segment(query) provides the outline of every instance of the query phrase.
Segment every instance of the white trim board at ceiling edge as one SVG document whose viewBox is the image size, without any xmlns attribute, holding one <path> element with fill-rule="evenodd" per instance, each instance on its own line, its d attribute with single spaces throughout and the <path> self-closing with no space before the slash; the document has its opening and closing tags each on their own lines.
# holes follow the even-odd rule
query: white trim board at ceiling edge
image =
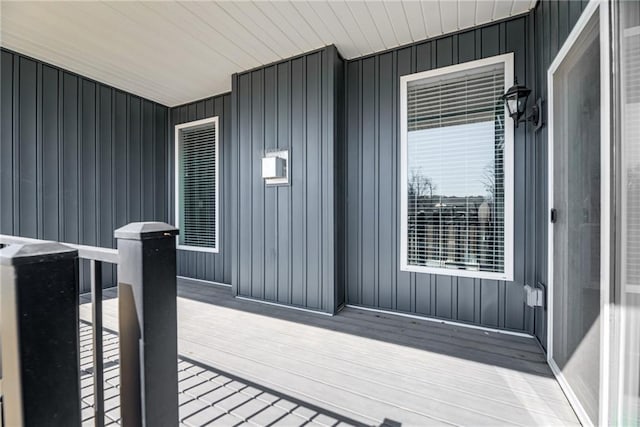
<svg viewBox="0 0 640 427">
<path fill-rule="evenodd" d="M 601 301 L 600 354 L 599 424 L 605 425 L 609 423 L 609 413 L 608 391 L 610 374 L 608 364 L 610 353 L 609 333 L 611 324 L 609 304 L 610 238 L 610 139 L 609 131 L 610 113 L 610 96 L 609 11 L 607 1 L 591 0 L 586 7 L 548 69 L 547 74 L 549 112 L 548 117 L 548 207 L 553 209 L 553 167 L 554 97 L 553 76 L 575 44 L 596 12 L 600 12 L 598 33 L 600 43 L 601 139 L 600 143 L 601 153 L 601 201 L 600 260 Z M 557 365 L 553 359 L 553 312 L 554 308 L 553 293 L 554 289 L 553 278 L 554 271 L 553 266 L 553 224 L 548 221 L 548 264 L 547 279 L 548 283 L 547 338 L 547 361 L 582 424 L 589 426 L 593 424 Z"/>
<path fill-rule="evenodd" d="M 174 226 L 180 230 L 180 214 L 179 191 L 180 187 L 179 174 L 179 150 L 180 146 L 179 142 L 180 134 L 180 130 L 193 127 L 206 125 L 214 122 L 215 130 L 215 140 L 214 144 L 215 156 L 215 242 L 215 248 L 203 247 L 199 247 L 179 244 L 180 235 L 176 235 L 176 249 L 187 251 L 213 253 L 219 253 L 220 242 L 219 241 L 219 133 L 219 115 L 198 120 L 182 123 L 175 125 L 174 134 L 174 199 L 175 209 Z"/>
<path fill-rule="evenodd" d="M 497 280 L 512 281 L 514 270 L 514 187 L 515 183 L 514 162 L 514 150 L 515 136 L 513 120 L 507 120 L 509 116 L 506 104 L 504 106 L 505 128 L 504 177 L 504 207 L 504 228 L 504 265 L 505 269 L 503 273 L 497 273 L 482 271 L 463 270 L 409 265 L 407 257 L 408 241 L 407 237 L 408 227 L 407 173 L 408 169 L 407 158 L 408 145 L 407 134 L 407 87 L 409 82 L 416 80 L 465 71 L 497 64 L 504 64 L 504 88 L 510 88 L 514 82 L 514 52 L 504 54 L 411 74 L 400 76 L 400 122 L 401 152 L 400 182 L 401 204 L 400 231 L 400 270 L 404 271 L 462 277 Z"/>
</svg>

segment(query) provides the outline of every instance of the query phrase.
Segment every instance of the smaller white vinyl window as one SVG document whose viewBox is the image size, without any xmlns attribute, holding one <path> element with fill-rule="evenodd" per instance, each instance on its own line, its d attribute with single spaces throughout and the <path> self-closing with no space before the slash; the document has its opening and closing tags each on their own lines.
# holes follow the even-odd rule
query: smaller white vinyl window
<svg viewBox="0 0 640 427">
<path fill-rule="evenodd" d="M 218 117 L 204 119 L 181 124 L 175 126 L 175 181 L 176 201 L 175 222 L 180 231 L 178 237 L 178 249 L 218 253 L 219 208 L 218 195 L 219 182 L 218 141 L 219 134 Z"/>
<path fill-rule="evenodd" d="M 401 77 L 401 269 L 406 271 L 501 280 L 513 280 L 513 121 L 507 114 L 502 95 L 513 83 L 513 54 L 507 54 Z"/>
</svg>

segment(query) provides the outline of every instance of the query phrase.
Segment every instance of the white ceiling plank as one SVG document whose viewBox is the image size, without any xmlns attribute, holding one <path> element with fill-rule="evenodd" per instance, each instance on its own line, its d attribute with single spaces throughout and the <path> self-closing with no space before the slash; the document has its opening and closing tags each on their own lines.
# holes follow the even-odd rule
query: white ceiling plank
<svg viewBox="0 0 640 427">
<path fill-rule="evenodd" d="M 5 34 L 3 38 L 3 47 L 37 58 L 51 64 L 100 82 L 104 82 L 119 89 L 136 94 L 143 94 L 148 98 L 159 102 L 165 98 L 157 83 L 152 86 L 145 85 L 144 79 L 137 77 L 136 73 L 124 74 L 125 70 L 109 65 L 100 67 L 97 62 L 89 58 L 71 44 L 59 42 L 57 52 L 52 56 L 49 47 L 29 40 L 17 39 L 11 34 Z M 18 26 L 12 25 L 13 28 L 20 29 Z"/>
<path fill-rule="evenodd" d="M 11 44 L 11 39 L 14 33 L 28 33 L 30 28 L 36 26 L 48 35 L 47 39 L 28 40 L 36 46 L 46 40 L 45 48 L 50 44 L 56 46 L 56 51 L 65 52 L 67 56 L 76 57 L 84 62 L 100 64 L 100 57 L 116 58 L 104 66 L 105 73 L 124 74 L 127 68 L 127 63 L 135 62 L 137 55 L 144 51 L 135 45 L 138 49 L 131 52 L 118 48 L 118 43 L 123 36 L 122 31 L 113 31 L 111 35 L 103 29 L 99 31 L 100 25 L 95 30 L 97 37 L 78 38 L 78 34 L 83 34 L 92 31 L 91 22 L 77 17 L 83 18 L 81 4 L 74 10 L 76 19 L 72 20 L 64 20 L 66 8 L 50 8 L 46 6 L 38 8 L 23 8 L 18 19 L 6 13 L 3 19 L 3 31 L 7 26 L 15 32 L 4 33 L 3 44 Z M 123 79 L 134 81 L 144 78 L 144 73 L 151 70 L 150 66 L 141 68 L 137 66 L 132 68 L 130 72 Z M 110 17 L 108 12 L 101 15 L 101 19 L 106 20 Z M 54 59 L 52 55 L 46 55 L 48 60 Z M 18 50 L 23 51 L 19 46 L 15 46 Z"/>
<path fill-rule="evenodd" d="M 475 20 L 477 1 L 475 0 L 458 0 L 458 23 L 459 29 L 464 29 L 472 27 L 475 25 Z"/>
<path fill-rule="evenodd" d="M 514 0 L 512 7 L 511 14 L 512 16 L 527 12 L 531 9 L 531 5 L 530 7 L 531 1 L 529 0 Z"/>
<path fill-rule="evenodd" d="M 277 49 L 279 59 L 287 58 L 287 53 L 297 51 L 300 49 L 285 35 L 251 2 L 219 2 L 217 3 L 238 26 L 251 33 L 257 37 L 261 37 L 265 42 Z"/>
<path fill-rule="evenodd" d="M 334 35 L 329 26 L 316 12 L 309 2 L 305 1 L 292 1 L 290 4 L 304 20 L 307 25 L 308 25 L 321 41 L 323 45 L 329 45 L 335 43 L 337 37 Z"/>
<path fill-rule="evenodd" d="M 395 27 L 391 21 L 383 1 L 372 1 L 370 2 L 364 2 L 367 8 L 377 32 L 381 38 L 385 49 L 402 44 L 397 36 Z M 390 27 L 391 31 L 388 31 Z"/>
<path fill-rule="evenodd" d="M 310 44 L 303 37 L 300 31 L 290 24 L 288 20 L 279 12 L 279 3 L 254 2 L 251 4 L 262 13 L 264 17 L 262 22 L 280 33 L 293 45 L 294 45 L 297 51 L 303 51 L 308 50 Z"/>
<path fill-rule="evenodd" d="M 411 33 L 412 41 L 417 41 L 422 40 L 432 35 L 434 30 L 430 27 L 433 23 L 425 19 L 423 15 L 423 9 L 420 1 L 410 0 L 403 0 L 400 4 L 403 8 L 410 32 Z M 439 17 L 438 13 L 437 20 L 437 25 L 440 29 Z M 432 10 L 428 15 L 433 18 Z M 434 4 L 431 4 L 431 8 L 433 9 Z"/>
<path fill-rule="evenodd" d="M 230 63 L 243 67 L 250 67 L 261 61 L 254 56 L 241 45 L 231 39 L 226 35 L 207 25 L 199 19 L 188 9 L 184 7 L 179 3 L 159 2 L 144 2 L 144 6 L 152 10 L 165 21 L 163 27 L 166 31 L 168 24 L 172 25 L 175 30 L 186 32 L 191 36 L 192 42 L 200 45 L 209 55 L 213 54 L 221 56 L 227 59 Z M 210 36 L 215 36 L 216 43 L 212 43 Z M 190 22 L 188 26 L 184 26 L 184 22 Z"/>
<path fill-rule="evenodd" d="M 361 32 L 369 43 L 370 49 L 369 53 L 385 50 L 386 46 L 372 17 L 366 2 L 358 1 L 354 1 L 350 2 L 345 2 L 350 10 L 352 15 L 355 19 L 357 25 Z"/>
<path fill-rule="evenodd" d="M 493 18 L 493 13 L 495 5 L 495 0 L 477 0 L 475 12 L 476 12 L 475 25 L 481 25 L 490 22 Z"/>
<path fill-rule="evenodd" d="M 363 33 L 360 28 L 355 17 L 346 2 L 342 1 L 334 1 L 328 3 L 334 13 L 340 21 L 342 25 L 348 33 L 350 38 L 359 48 L 358 50 L 364 55 L 373 51 L 372 45 Z"/>
<path fill-rule="evenodd" d="M 158 86 L 160 92 L 175 92 L 176 78 L 184 73 L 185 64 L 189 64 L 192 77 L 179 83 L 183 91 L 190 94 L 198 93 L 200 97 L 207 96 L 204 88 L 218 92 L 227 91 L 230 86 L 229 75 L 217 78 L 210 75 L 211 63 L 215 63 L 219 70 L 232 70 L 237 67 L 225 58 L 215 55 L 210 63 L 211 50 L 204 51 L 199 44 L 192 43 L 179 28 L 170 25 L 162 19 L 141 19 L 141 14 L 137 9 L 143 5 L 134 3 L 108 3 L 97 15 L 101 24 L 95 23 L 79 33 L 95 32 L 97 27 L 107 31 L 105 35 L 100 34 L 92 39 L 99 41 L 103 46 L 102 50 L 111 49 L 111 53 L 105 56 L 120 58 L 111 62 L 124 68 L 120 75 L 127 76 L 132 70 L 141 69 L 140 81 L 147 80 Z M 156 63 L 148 61 L 149 53 L 155 49 L 161 56 Z M 77 20 L 80 26 L 91 22 L 88 16 L 79 16 Z M 161 46 L 157 46 L 158 34 L 162 34 L 165 42 Z M 84 10 L 79 4 L 71 6 L 75 10 Z M 55 21 L 66 25 L 66 20 L 62 17 Z M 130 43 L 130 40 L 138 40 L 138 43 Z M 198 92 L 194 90 L 199 87 L 203 88 Z M 117 11 L 109 14 L 109 9 Z M 72 15 L 67 11 L 66 16 Z M 193 60 L 199 58 L 198 62 Z"/>
<path fill-rule="evenodd" d="M 121 13 L 120 22 L 132 21 L 135 25 L 126 26 L 140 33 L 134 36 L 140 38 L 149 38 L 157 45 L 158 35 L 162 35 L 163 44 L 162 49 L 164 63 L 160 68 L 156 67 L 149 70 L 149 76 L 156 76 L 159 80 L 163 71 L 172 73 L 166 77 L 166 84 L 173 86 L 177 76 L 184 75 L 185 63 L 189 67 L 193 76 L 190 82 L 181 83 L 185 88 L 193 84 L 203 87 L 228 87 L 228 78 L 214 78 L 210 75 L 212 62 L 222 69 L 233 69 L 237 67 L 236 61 L 229 61 L 230 53 L 223 55 L 212 45 L 206 49 L 201 46 L 207 43 L 199 41 L 190 34 L 182 31 L 180 27 L 173 25 L 156 14 L 149 16 L 148 10 L 144 4 L 127 2 L 115 2 L 106 4 Z M 138 52 L 135 57 L 143 62 L 145 66 L 149 64 L 148 57 L 151 51 L 145 48 L 142 52 Z M 127 45 L 121 44 L 116 48 L 125 50 L 129 49 Z M 218 81 L 218 86 L 212 83 Z M 146 9 L 142 12 L 138 8 Z"/>
<path fill-rule="evenodd" d="M 134 93 L 133 89 L 139 90 L 141 89 L 150 94 L 148 97 L 153 100 L 160 99 L 162 94 L 156 91 L 156 87 L 146 87 L 133 77 L 126 79 L 119 77 L 119 70 L 105 69 L 97 66 L 91 62 L 79 59 L 76 55 L 66 50 L 57 53 L 55 57 L 49 57 L 47 53 L 48 49 L 47 47 L 28 41 L 21 40 L 19 47 L 13 41 L 11 36 L 7 36 L 3 42 L 8 49 L 34 57 L 39 58 L 49 64 L 60 67 L 63 67 L 70 72 L 80 74 L 79 70 L 83 71 L 82 75 L 91 79 L 101 82 L 110 81 L 110 85 L 122 90 Z"/>
<path fill-rule="evenodd" d="M 441 18 L 442 26 L 442 32 L 445 33 L 454 32 L 460 29 L 458 22 L 458 2 L 453 0 L 445 1 L 440 0 L 439 2 Z"/>
<path fill-rule="evenodd" d="M 443 33 L 442 21 L 440 5 L 440 1 L 435 2 L 424 1 L 420 1 L 422 14 L 428 34 L 428 37 L 432 37 L 442 35 Z"/>
<path fill-rule="evenodd" d="M 307 3 L 331 33 L 335 40 L 334 42 L 345 58 L 353 58 L 362 55 L 361 47 L 353 40 L 331 7 L 328 2 L 314 1 L 309 1 Z"/>
<path fill-rule="evenodd" d="M 111 37 L 115 39 L 115 43 L 107 37 L 92 37 L 103 42 L 105 46 L 113 46 L 117 53 L 130 54 L 145 64 L 149 54 L 155 49 L 159 49 L 162 55 L 162 60 L 171 72 L 179 72 L 183 67 L 179 59 L 189 60 L 190 55 L 201 55 L 205 52 L 212 53 L 216 52 L 212 47 L 203 48 L 204 43 L 194 39 L 192 35 L 183 31 L 179 28 L 163 19 L 161 15 L 151 12 L 141 4 L 126 2 L 115 2 L 111 3 L 102 3 L 107 7 L 115 10 L 118 14 L 108 13 L 100 14 L 101 19 L 106 20 L 100 25 L 95 25 L 94 32 L 98 28 L 106 29 L 111 32 Z M 221 60 L 237 65 L 237 62 L 224 56 Z M 160 34 L 164 43 L 159 47 L 158 39 Z M 200 66 L 193 64 L 197 69 L 204 68 L 204 65 Z M 109 29 L 119 29 L 113 32 Z M 137 39 L 137 43 L 130 42 Z M 154 68 L 151 62 L 150 67 Z"/>
<path fill-rule="evenodd" d="M 343 57 L 350 59 L 375 52 L 525 12 L 535 6 L 535 0 L 419 0 L 356 2 L 316 0 L 309 1 L 289 0 L 285 2 L 264 3 L 258 0 L 239 2 L 170 2 L 160 3 L 130 2 L 3 2 L 1 10 L 0 44 L 6 48 L 44 61 L 78 74 L 169 106 L 173 106 L 229 91 L 231 74 L 290 57 L 326 45 L 335 44 Z"/>
<path fill-rule="evenodd" d="M 310 23 L 309 19 L 300 13 L 291 1 L 280 1 L 272 3 L 275 10 L 279 12 L 286 21 L 286 23 L 290 28 L 298 33 L 302 39 L 310 49 L 315 49 L 324 46 L 325 44 L 315 29 Z M 304 23 L 304 25 L 300 25 L 300 23 Z"/>
<path fill-rule="evenodd" d="M 258 60 L 259 63 L 266 63 L 271 61 L 273 57 L 278 55 L 276 50 L 269 44 L 264 42 L 262 38 L 256 37 L 253 33 L 246 31 L 232 20 L 228 18 L 227 14 L 215 3 L 209 2 L 185 2 L 180 4 L 189 10 L 199 19 L 212 29 L 212 32 L 221 33 L 233 40 Z"/>
<path fill-rule="evenodd" d="M 506 17 L 510 16 L 513 4 L 513 0 L 496 0 L 493 15 L 493 19 L 496 20 Z"/>
<path fill-rule="evenodd" d="M 400 2 L 382 2 L 390 21 L 399 45 L 409 44 L 413 40 L 411 34 L 405 13 L 404 8 Z"/>
</svg>

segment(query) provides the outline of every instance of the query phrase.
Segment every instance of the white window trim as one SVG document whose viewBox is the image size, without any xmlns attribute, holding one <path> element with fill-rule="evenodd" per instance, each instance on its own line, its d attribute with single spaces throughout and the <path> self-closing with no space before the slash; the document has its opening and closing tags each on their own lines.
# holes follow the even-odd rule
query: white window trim
<svg viewBox="0 0 640 427">
<path fill-rule="evenodd" d="M 213 123 L 215 127 L 215 199 L 215 241 L 216 243 L 214 248 L 185 245 L 180 244 L 180 235 L 176 236 L 177 249 L 183 250 L 212 253 L 219 253 L 219 117 L 213 117 L 189 122 L 176 125 L 175 129 L 174 146 L 175 144 L 174 170 L 175 186 L 174 190 L 175 216 L 174 225 L 179 229 L 180 219 L 180 184 L 179 167 L 180 143 L 179 145 L 180 132 L 182 129 L 205 125 Z"/>
<path fill-rule="evenodd" d="M 504 157 L 505 161 L 504 170 L 505 181 L 504 246 L 504 273 L 430 267 L 409 265 L 407 257 L 408 241 L 408 229 L 407 171 L 407 87 L 409 82 L 426 78 L 430 78 L 496 64 L 504 63 L 505 77 L 504 85 L 505 91 L 513 85 L 514 75 L 513 69 L 514 57 L 512 52 L 483 59 L 412 74 L 400 77 L 400 117 L 401 151 L 400 188 L 401 197 L 400 252 L 400 270 L 404 271 L 462 277 L 513 281 L 514 218 L 514 124 L 508 113 L 505 104 L 505 144 Z"/>
</svg>

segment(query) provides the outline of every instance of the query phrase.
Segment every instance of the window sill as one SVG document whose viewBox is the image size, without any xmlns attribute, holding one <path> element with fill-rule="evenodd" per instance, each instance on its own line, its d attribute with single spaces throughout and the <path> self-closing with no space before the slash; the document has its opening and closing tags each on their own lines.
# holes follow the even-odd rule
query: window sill
<svg viewBox="0 0 640 427">
<path fill-rule="evenodd" d="M 409 265 L 402 263 L 400 269 L 402 271 L 420 273 L 446 276 L 463 277 L 477 279 L 485 279 L 503 281 L 513 281 L 513 275 L 509 273 L 496 273 L 470 270 L 441 268 Z"/>
<path fill-rule="evenodd" d="M 182 245 L 178 244 L 176 248 L 179 250 L 188 251 L 198 252 L 213 253 L 219 253 L 219 252 L 218 248 L 197 247 L 195 246 Z"/>
</svg>

